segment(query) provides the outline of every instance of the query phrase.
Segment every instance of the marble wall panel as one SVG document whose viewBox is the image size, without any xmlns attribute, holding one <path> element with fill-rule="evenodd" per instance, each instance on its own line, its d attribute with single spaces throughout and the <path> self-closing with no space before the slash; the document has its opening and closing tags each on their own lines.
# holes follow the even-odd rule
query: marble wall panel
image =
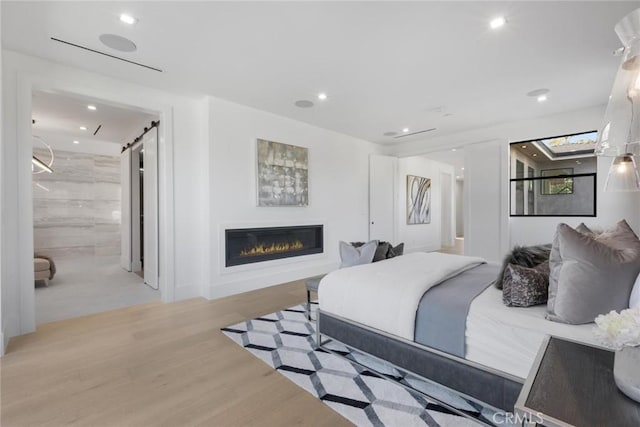
<svg viewBox="0 0 640 427">
<path fill-rule="evenodd" d="M 121 205 L 120 200 L 94 200 L 93 205 L 95 206 L 94 213 L 94 219 L 96 224 L 115 224 L 119 225 L 121 222 Z"/>
<path fill-rule="evenodd" d="M 55 257 L 73 257 L 91 255 L 116 255 L 120 253 L 121 194 L 120 177 L 120 157 L 116 157 L 59 151 L 55 151 L 54 172 L 33 175 L 34 219 L 34 240 L 36 252 Z M 47 152 L 39 149 L 34 149 L 34 154 L 47 158 Z"/>
<path fill-rule="evenodd" d="M 95 226 L 93 224 L 88 226 L 78 225 L 44 226 L 39 226 L 34 228 L 34 242 L 36 250 L 54 248 L 71 247 L 90 246 L 94 245 Z"/>
<path fill-rule="evenodd" d="M 96 181 L 93 185 L 93 200 L 115 200 L 120 201 L 121 197 L 121 185 L 118 183 L 104 182 Z"/>
<path fill-rule="evenodd" d="M 120 255 L 120 228 L 119 224 L 96 224 L 94 228 L 95 231 L 93 235 L 94 239 L 94 247 L 96 255 Z"/>
<path fill-rule="evenodd" d="M 95 180 L 95 165 L 94 156 L 90 154 L 65 152 L 56 150 L 54 164 L 50 167 L 53 169 L 53 173 L 46 172 L 35 175 L 40 181 L 52 181 L 79 182 L 93 183 Z M 34 154 L 43 161 L 47 163 L 48 154 L 43 154 L 42 150 L 34 150 Z"/>
<path fill-rule="evenodd" d="M 120 184 L 120 158 L 118 157 L 105 156 L 101 155 L 96 155 L 94 159 L 95 181 Z"/>
<path fill-rule="evenodd" d="M 94 200 L 78 200 L 48 199 L 36 198 L 34 201 L 34 224 L 36 227 L 41 226 L 64 225 L 77 225 L 92 226 L 96 220 L 96 215 L 102 215 L 101 211 L 94 211 Z M 98 209 L 103 209 L 101 205 Z M 110 202 L 115 204 L 118 202 Z"/>
</svg>

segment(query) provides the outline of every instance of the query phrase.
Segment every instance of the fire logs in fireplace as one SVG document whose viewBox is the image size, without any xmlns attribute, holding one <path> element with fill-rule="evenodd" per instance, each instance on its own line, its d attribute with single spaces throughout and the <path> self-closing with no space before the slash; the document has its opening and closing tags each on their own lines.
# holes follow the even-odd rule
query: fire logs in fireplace
<svg viewBox="0 0 640 427">
<path fill-rule="evenodd" d="M 227 229 L 225 233 L 226 256 L 225 263 L 226 267 L 278 259 L 319 253 L 323 253 L 323 225 L 307 225 L 305 226 L 270 227 L 236 229 Z"/>
</svg>

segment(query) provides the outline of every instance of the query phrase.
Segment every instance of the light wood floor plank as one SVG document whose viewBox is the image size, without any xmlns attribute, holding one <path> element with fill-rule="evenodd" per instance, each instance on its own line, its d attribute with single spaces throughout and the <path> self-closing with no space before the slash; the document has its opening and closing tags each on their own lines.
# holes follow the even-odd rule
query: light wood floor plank
<svg viewBox="0 0 640 427">
<path fill-rule="evenodd" d="M 6 355 L 0 361 L 1 400 L 0 423 L 2 427 L 25 426 L 58 426 L 72 424 L 80 426 L 230 426 L 349 425 L 348 421 L 220 333 L 220 328 L 297 304 L 305 300 L 304 284 L 300 281 L 212 301 L 196 299 L 169 304 L 156 302 L 94 315 L 41 325 L 35 333 L 12 339 Z"/>
</svg>

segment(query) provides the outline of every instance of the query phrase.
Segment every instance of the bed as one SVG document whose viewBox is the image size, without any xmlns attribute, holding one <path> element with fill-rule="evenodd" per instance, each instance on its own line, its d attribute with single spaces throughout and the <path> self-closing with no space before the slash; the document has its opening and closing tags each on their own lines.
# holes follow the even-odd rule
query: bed
<svg viewBox="0 0 640 427">
<path fill-rule="evenodd" d="M 491 285 L 499 273 L 499 266 L 485 263 L 482 259 L 435 253 L 415 253 L 377 263 L 336 271 L 326 276 L 320 284 L 317 330 L 319 347 L 326 348 L 326 342 L 334 341 L 379 358 L 396 366 L 451 389 L 463 396 L 501 410 L 511 411 L 545 336 L 554 335 L 594 345 L 591 325 L 574 326 L 552 322 L 545 319 L 546 307 L 512 308 L 502 305 L 502 292 Z"/>
</svg>

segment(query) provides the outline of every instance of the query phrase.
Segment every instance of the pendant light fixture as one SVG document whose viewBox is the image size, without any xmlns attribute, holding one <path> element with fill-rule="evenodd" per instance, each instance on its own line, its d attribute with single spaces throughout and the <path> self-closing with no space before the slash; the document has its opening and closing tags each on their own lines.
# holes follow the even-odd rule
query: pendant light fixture
<svg viewBox="0 0 640 427">
<path fill-rule="evenodd" d="M 605 191 L 640 191 L 640 175 L 638 171 L 638 158 L 640 158 L 640 9 L 636 9 L 623 18 L 615 27 L 615 31 L 624 47 L 621 64 L 616 76 L 605 114 L 605 124 L 600 133 L 595 150 L 595 155 L 613 158 L 605 186 Z"/>
<path fill-rule="evenodd" d="M 38 136 L 33 135 L 34 149 L 36 144 L 42 145 L 47 149 L 49 158 L 48 162 L 45 162 L 35 155 L 32 155 L 32 174 L 39 174 L 44 172 L 53 173 L 52 165 L 53 165 L 55 157 L 52 149 L 43 139 Z"/>
</svg>

